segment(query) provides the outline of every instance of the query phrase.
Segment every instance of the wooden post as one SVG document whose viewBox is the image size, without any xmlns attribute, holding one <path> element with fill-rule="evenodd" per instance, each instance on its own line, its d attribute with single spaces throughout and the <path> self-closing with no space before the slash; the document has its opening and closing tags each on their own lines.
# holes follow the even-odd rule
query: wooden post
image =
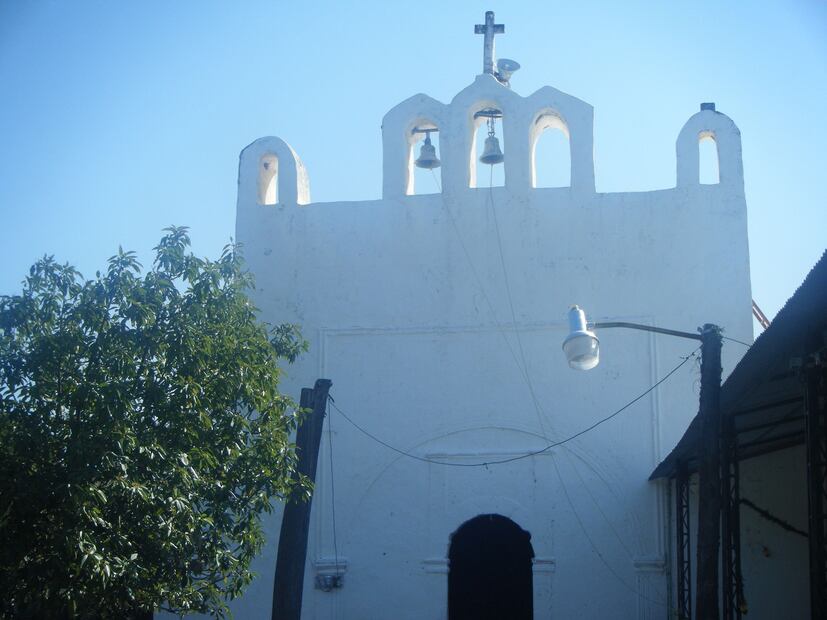
<svg viewBox="0 0 827 620">
<path fill-rule="evenodd" d="M 718 327 L 707 323 L 702 329 L 701 362 L 701 383 L 699 417 L 701 423 L 698 472 L 699 476 L 699 494 L 697 551 L 696 620 L 716 620 L 720 619 L 718 593 L 719 555 L 721 515 L 720 445 L 721 439 L 720 393 L 722 369 L 721 364 L 722 337 Z"/>
<path fill-rule="evenodd" d="M 312 503 L 312 491 L 307 501 L 290 499 L 285 507 L 279 539 L 273 594 L 272 620 L 300 620 L 310 515 Z M 300 407 L 312 410 L 297 428 L 296 443 L 298 457 L 297 470 L 294 480 L 298 480 L 298 474 L 302 474 L 315 484 L 318 456 L 328 395 L 332 382 L 326 379 L 318 379 L 313 389 L 303 388 L 301 393 Z"/>
</svg>

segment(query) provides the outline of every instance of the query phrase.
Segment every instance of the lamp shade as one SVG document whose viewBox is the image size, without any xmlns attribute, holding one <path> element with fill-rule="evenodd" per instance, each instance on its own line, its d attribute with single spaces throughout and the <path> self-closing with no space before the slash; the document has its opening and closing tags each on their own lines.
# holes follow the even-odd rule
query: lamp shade
<svg viewBox="0 0 827 620">
<path fill-rule="evenodd" d="M 570 332 L 564 341 L 562 345 L 570 367 L 579 370 L 590 370 L 599 364 L 599 340 L 593 332 L 588 330 L 584 311 L 575 305 L 569 310 L 569 320 Z"/>
</svg>

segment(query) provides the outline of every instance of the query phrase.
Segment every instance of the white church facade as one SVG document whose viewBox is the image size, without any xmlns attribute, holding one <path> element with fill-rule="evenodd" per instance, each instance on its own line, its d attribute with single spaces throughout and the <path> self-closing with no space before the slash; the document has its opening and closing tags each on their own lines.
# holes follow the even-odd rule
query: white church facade
<svg viewBox="0 0 827 620">
<path fill-rule="evenodd" d="M 569 369 L 561 350 L 569 306 L 579 304 L 594 321 L 628 321 L 689 331 L 713 322 L 739 341 L 752 341 L 751 293 L 740 133 L 732 120 L 707 103 L 677 131 L 675 187 L 649 192 L 597 193 L 594 178 L 593 108 L 587 103 L 548 86 L 523 98 L 493 68 L 493 53 L 484 72 L 446 104 L 420 93 L 396 106 L 383 117 L 383 198 L 357 202 L 313 203 L 308 172 L 291 146 L 277 137 L 260 138 L 242 151 L 240 159 L 236 235 L 256 280 L 255 300 L 266 322 L 298 322 L 311 348 L 286 374 L 283 390 L 294 395 L 320 377 L 331 379 L 333 399 L 325 424 L 311 515 L 302 614 L 303 619 L 446 619 L 451 596 L 484 602 L 497 583 L 514 582 L 514 618 L 673 618 L 669 486 L 647 478 L 684 433 L 698 406 L 697 344 L 644 332 L 608 330 L 600 334 L 602 363 L 586 373 Z M 280 515 L 267 522 L 270 543 L 254 565 L 259 577 L 232 607 L 237 618 L 270 618 Z M 545 130 L 561 130 L 570 144 L 570 185 L 558 188 L 536 188 L 535 145 Z M 438 135 L 440 192 L 415 194 L 415 162 L 422 139 Z M 478 162 L 477 127 L 488 122 L 503 144 L 503 187 L 488 188 L 489 167 Z M 708 185 L 699 182 L 699 140 L 712 139 L 717 147 L 719 183 Z M 737 364 L 745 348 L 723 346 L 724 376 Z M 641 395 L 639 399 L 612 419 L 578 435 Z M 511 558 L 491 566 L 492 545 Z"/>
</svg>

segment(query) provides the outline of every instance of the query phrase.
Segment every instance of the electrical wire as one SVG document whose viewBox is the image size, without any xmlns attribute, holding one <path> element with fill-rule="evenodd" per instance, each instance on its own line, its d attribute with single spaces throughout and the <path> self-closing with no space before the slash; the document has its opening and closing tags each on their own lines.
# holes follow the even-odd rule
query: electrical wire
<svg viewBox="0 0 827 620">
<path fill-rule="evenodd" d="M 809 539 L 809 533 L 796 527 L 784 520 L 774 515 L 768 511 L 758 506 L 747 498 L 740 498 L 738 502 L 749 507 L 766 520 L 775 524 L 787 531 Z"/>
<path fill-rule="evenodd" d="M 336 515 L 335 508 L 336 504 L 335 495 L 334 472 L 333 447 L 332 438 L 333 431 L 332 428 L 332 419 L 329 413 L 329 405 L 327 408 L 328 434 L 329 459 L 330 467 L 331 491 L 331 505 L 332 527 L 334 554 L 334 567 L 336 575 L 339 576 L 339 562 L 337 538 L 336 519 Z M 332 402 L 328 399 L 328 405 Z"/>
<path fill-rule="evenodd" d="M 490 207 L 495 228 L 498 250 L 511 317 L 520 356 L 520 360 L 497 320 L 493 306 L 477 273 L 449 207 L 446 202 L 446 210 L 480 289 L 488 305 L 495 323 L 499 329 L 529 390 L 543 438 L 549 441 L 543 421 L 544 413 L 529 375 L 527 362 L 521 337 L 517 325 L 516 314 L 505 260 L 501 234 L 493 198 L 493 164 L 489 171 L 489 182 L 487 202 Z M 348 420 L 361 431 L 388 448 L 398 453 L 421 461 L 449 466 L 485 466 L 510 462 L 539 454 L 555 446 L 561 445 L 589 431 L 623 411 L 659 385 L 698 352 L 697 348 L 662 379 L 636 399 L 614 413 L 581 432 L 559 442 L 551 443 L 544 449 L 523 455 L 495 461 L 479 463 L 452 463 L 419 457 L 398 449 L 371 435 L 352 421 Z M 593 549 L 607 569 L 625 588 L 633 592 L 640 598 L 659 605 L 666 603 L 648 598 L 624 581 L 607 562 L 596 546 L 586 530 L 570 499 L 555 459 L 553 457 L 554 466 L 570 508 Z M 627 554 L 631 557 L 631 553 L 608 518 L 598 505 L 601 514 Z M 434 181 L 441 192 L 441 188 L 432 169 Z M 334 403 L 334 407 L 345 417 L 347 417 Z M 734 341 L 749 347 L 747 343 L 732 339 Z M 597 503 L 589 490 L 589 494 L 593 502 Z"/>
<path fill-rule="evenodd" d="M 501 333 L 526 383 L 534 405 L 543 438 L 549 442 L 543 422 L 543 410 L 528 372 L 528 367 L 522 340 L 517 326 L 516 313 L 505 261 L 502 240 L 493 197 L 493 165 L 491 165 L 487 200 L 492 212 L 500 261 L 514 330 L 519 352 L 519 359 L 497 318 L 492 304 L 481 281 L 449 207 L 444 204 L 466 258 L 498 329 Z M 644 397 L 666 380 L 688 361 L 697 355 L 697 349 L 681 360 L 679 364 L 646 391 L 610 415 L 581 431 L 560 441 L 550 443 L 542 449 L 507 458 L 477 463 L 461 463 L 442 461 L 422 457 L 397 448 L 377 437 L 359 425 L 340 409 L 330 395 L 329 402 L 351 425 L 376 442 L 401 455 L 423 462 L 447 466 L 466 467 L 486 467 L 490 465 L 503 464 L 538 455 L 581 436 L 614 417 Z M 556 461 L 552 454 L 552 461 L 566 499 L 577 522 L 595 553 L 607 569 L 623 586 L 641 599 L 660 605 L 666 605 L 666 602 L 649 598 L 627 583 L 611 566 L 597 547 L 574 506 Z M 596 501 L 574 465 L 572 465 L 581 482 L 626 553 L 631 557 L 631 552 Z M 737 343 L 749 348 L 753 345 L 737 339 L 722 335 L 723 339 Z M 442 191 L 441 184 L 432 168 L 432 176 L 438 191 Z M 334 548 L 336 548 L 334 511 Z M 331 443 L 331 478 L 333 465 Z"/>
<path fill-rule="evenodd" d="M 517 326 L 516 314 L 505 260 L 501 234 L 493 198 L 493 165 L 490 165 L 488 203 L 490 207 L 494 224 L 501 267 L 514 330 L 522 365 L 522 372 L 531 395 L 541 432 L 544 438 L 549 442 L 543 421 L 544 411 L 536 395 L 529 373 L 521 336 Z M 648 598 L 627 583 L 608 563 L 589 535 L 571 500 L 557 465 L 556 458 L 552 454 L 552 461 L 572 512 L 594 551 L 613 576 L 626 588 L 634 593 L 640 598 L 661 605 L 666 603 Z M 614 527 L 586 487 L 590 496 L 597 506 L 600 513 L 611 530 L 615 534 L 624 550 L 631 556 L 630 551 L 621 538 Z M 575 472 L 579 475 L 575 467 Z"/>
<path fill-rule="evenodd" d="M 543 438 L 549 441 L 543 421 L 544 413 L 538 399 L 528 372 L 528 368 L 521 336 L 517 324 L 516 315 L 505 260 L 499 225 L 493 198 L 493 165 L 490 165 L 488 200 L 491 210 L 494 223 L 500 260 L 513 326 L 522 364 L 523 373 L 534 405 Z"/>
<path fill-rule="evenodd" d="M 743 341 L 733 338 L 727 336 L 721 335 L 722 339 L 731 341 L 742 345 L 747 347 L 751 349 L 752 345 Z"/>
<path fill-rule="evenodd" d="M 528 370 L 528 366 L 522 341 L 517 325 L 516 314 L 505 260 L 501 234 L 493 197 L 493 164 L 489 171 L 489 183 L 487 201 L 490 207 L 495 228 L 498 250 L 511 317 L 520 356 L 519 360 L 503 330 L 502 334 L 525 381 L 532 399 L 543 439 L 549 442 L 543 421 L 544 412 L 535 391 Z M 419 457 L 398 449 L 374 437 L 373 438 L 389 448 L 403 455 L 427 462 L 449 466 L 485 466 L 506 463 L 536 455 L 572 440 L 617 415 L 654 389 L 697 353 L 697 348 L 662 379 L 636 399 L 604 419 L 576 434 L 559 442 L 551 443 L 543 449 L 515 457 L 480 463 L 452 463 Z M 648 598 L 624 581 L 608 563 L 597 548 L 574 507 L 556 463 L 556 459 L 552 458 L 556 472 L 570 507 L 584 534 L 601 561 L 615 578 L 627 589 L 633 592 L 640 598 L 659 605 L 665 605 L 665 602 Z M 496 317 L 493 307 L 475 270 L 469 254 L 464 244 L 453 216 L 446 203 L 446 208 L 474 275 L 496 323 Z M 600 512 L 628 555 L 632 554 L 604 513 L 601 509 Z M 737 339 L 722 335 L 723 339 L 729 340 L 750 348 L 750 344 Z M 589 495 L 593 502 L 597 503 L 589 490 Z M 363 432 L 367 432 L 348 420 Z"/>
<path fill-rule="evenodd" d="M 329 396 L 330 403 L 339 414 L 354 427 L 372 440 L 401 455 L 423 462 L 440 465 L 458 467 L 485 467 L 508 463 L 542 454 L 555 447 L 563 445 L 587 433 L 620 414 L 645 397 L 668 379 L 692 358 L 696 357 L 698 348 L 687 356 L 663 377 L 636 397 L 611 414 L 601 419 L 584 429 L 562 440 L 550 443 L 543 448 L 506 458 L 472 463 L 460 463 L 431 459 L 419 456 L 398 448 L 381 439 L 358 424 L 340 408 L 336 404 L 332 396 Z"/>
<path fill-rule="evenodd" d="M 573 503 L 558 467 L 555 456 L 553 454 L 551 459 L 565 498 L 579 526 L 594 552 L 606 568 L 615 578 L 618 582 L 641 599 L 661 606 L 665 606 L 667 602 L 650 598 L 644 595 L 636 588 L 628 584 L 608 562 L 604 556 L 600 551 L 592 538 L 589 534 Z"/>
<path fill-rule="evenodd" d="M 437 188 L 440 193 L 442 192 L 441 184 L 439 181 L 433 168 L 431 168 L 430 171 L 432 175 L 435 184 Z"/>
<path fill-rule="evenodd" d="M 605 513 L 599 501 L 595 497 L 586 483 L 569 453 L 568 457 L 570 465 L 570 469 L 572 469 L 580 482 L 580 486 L 587 494 L 596 509 L 606 523 L 616 539 L 625 552 L 628 558 L 633 561 L 635 556 L 629 548 L 613 523 Z"/>
<path fill-rule="evenodd" d="M 519 359 L 504 331 L 497 321 L 493 306 L 477 273 L 449 207 L 445 205 L 450 220 L 480 289 L 488 305 L 495 323 L 500 331 L 527 386 L 532 399 L 543 438 L 549 441 L 543 421 L 544 412 L 528 372 L 528 366 L 522 341 L 517 325 L 516 314 L 505 260 L 501 234 L 493 197 L 493 164 L 489 171 L 489 183 L 487 201 L 490 207 L 495 228 L 498 250 L 511 317 L 520 356 Z M 371 437 L 395 452 L 422 461 L 452 466 L 486 466 L 503 462 L 508 462 L 538 454 L 556 445 L 561 445 L 607 421 L 641 398 L 667 378 L 698 352 L 697 348 L 675 368 L 649 390 L 623 408 L 578 434 L 559 442 L 549 444 L 545 449 L 517 457 L 491 462 L 469 464 L 465 463 L 452 463 L 419 457 L 398 449 L 375 437 Z M 574 506 L 557 465 L 556 459 L 552 457 L 553 464 L 566 498 L 574 516 L 592 548 L 606 568 L 624 587 L 640 598 L 662 606 L 668 603 L 649 598 L 627 583 L 608 563 L 591 538 Z M 585 484 L 575 466 L 575 471 L 598 509 L 628 556 L 632 554 Z M 435 184 L 441 193 L 441 186 L 433 170 L 431 170 Z M 748 347 L 747 343 L 723 336 Z M 348 420 L 364 433 L 367 432 L 352 421 Z M 334 403 L 334 407 L 347 419 L 347 417 Z"/>
<path fill-rule="evenodd" d="M 469 251 L 460 232 L 458 224 L 448 203 L 447 197 L 443 197 L 445 209 L 460 245 L 466 259 L 482 296 L 490 312 L 492 320 L 498 332 L 505 342 L 517 367 L 527 384 L 531 384 L 530 379 L 521 365 L 516 353 L 501 323 L 498 321 L 496 312 L 490 298 L 487 293 L 478 272 L 475 267 Z M 434 172 L 434 178 L 436 182 L 436 176 Z M 538 405 L 535 400 L 535 407 Z"/>
</svg>

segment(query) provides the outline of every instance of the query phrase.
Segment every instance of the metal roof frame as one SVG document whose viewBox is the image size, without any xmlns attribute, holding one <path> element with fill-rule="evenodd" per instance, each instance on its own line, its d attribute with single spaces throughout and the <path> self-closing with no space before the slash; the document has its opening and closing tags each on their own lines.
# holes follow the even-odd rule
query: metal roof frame
<svg viewBox="0 0 827 620">
<path fill-rule="evenodd" d="M 804 358 L 824 348 L 827 343 L 827 250 L 769 326 L 757 339 L 722 385 L 720 404 L 722 417 L 731 419 L 736 437 L 738 458 L 742 460 L 801 444 L 805 442 L 804 385 L 798 371 Z M 652 473 L 649 479 L 674 478 L 682 465 L 691 473 L 696 471 L 700 432 L 700 421 L 696 415 L 677 445 Z"/>
</svg>

